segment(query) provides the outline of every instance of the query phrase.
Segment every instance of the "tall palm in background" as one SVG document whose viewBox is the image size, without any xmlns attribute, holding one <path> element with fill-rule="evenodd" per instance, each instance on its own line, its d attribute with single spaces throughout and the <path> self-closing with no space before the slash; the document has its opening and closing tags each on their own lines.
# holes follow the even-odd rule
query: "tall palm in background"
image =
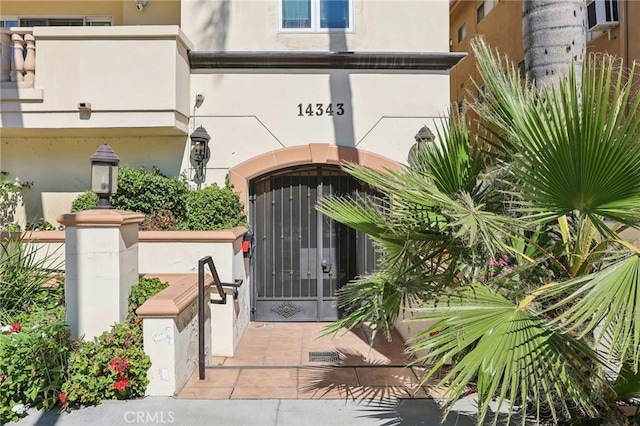
<svg viewBox="0 0 640 426">
<path fill-rule="evenodd" d="M 485 421 L 491 400 L 508 409 L 507 422 L 517 410 L 522 422 L 531 417 L 540 422 L 547 418 L 558 422 L 569 417 L 598 417 L 608 410 L 610 400 L 627 398 L 637 394 L 640 364 L 640 249 L 618 238 L 619 229 L 640 226 L 640 94 L 634 90 L 637 69 L 624 71 L 613 58 L 592 57 L 585 61 L 580 80 L 571 73 L 548 88 L 537 89 L 521 81 L 516 68 L 480 41 L 473 46 L 486 89 L 482 101 L 473 104 L 492 138 L 480 141 L 461 117 L 444 123 L 438 134 L 438 141 L 420 153 L 416 165 L 399 172 L 381 173 L 353 165 L 346 168 L 354 176 L 379 190 L 379 198 L 328 198 L 318 208 L 336 220 L 370 234 L 382 252 L 379 271 L 345 286 L 338 299 L 349 314 L 330 330 L 372 322 L 376 331 L 389 329 L 407 306 L 430 325 L 411 345 L 417 353 L 427 353 L 419 360 L 429 365 L 425 381 L 447 366 L 439 385 L 446 386 L 445 400 L 447 410 L 473 385 L 478 393 L 478 423 Z M 624 368 L 616 384 L 607 380 L 608 359 L 618 359 Z M 606 330 L 595 338 L 608 341 L 606 354 L 595 351 L 594 328 Z"/>
<path fill-rule="evenodd" d="M 563 76 L 569 75 L 573 65 L 576 69 L 578 80 L 581 75 L 581 69 L 586 49 L 586 5 L 584 0 L 524 0 L 522 4 L 523 8 L 523 39 L 525 59 L 525 65 L 529 79 L 534 82 L 539 88 L 548 86 L 556 82 Z"/>
</svg>

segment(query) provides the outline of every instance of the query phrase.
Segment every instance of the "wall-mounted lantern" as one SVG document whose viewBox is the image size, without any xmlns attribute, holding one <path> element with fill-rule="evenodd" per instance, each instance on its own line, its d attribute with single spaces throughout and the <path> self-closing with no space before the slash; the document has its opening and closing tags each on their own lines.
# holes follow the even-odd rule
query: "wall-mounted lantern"
<svg viewBox="0 0 640 426">
<path fill-rule="evenodd" d="M 418 158 L 418 152 L 423 149 L 428 145 L 433 143 L 435 140 L 435 136 L 431 130 L 427 126 L 423 126 L 418 132 L 415 136 L 416 143 L 412 146 L 408 155 L 408 163 L 413 166 L 415 165 Z"/>
<path fill-rule="evenodd" d="M 191 154 L 190 156 L 192 165 L 194 168 L 194 174 L 193 181 L 199 186 L 205 182 L 205 165 L 210 157 L 210 150 L 208 144 L 211 138 L 205 128 L 200 126 L 190 135 L 191 143 Z"/>
<path fill-rule="evenodd" d="M 111 147 L 105 141 L 90 158 L 92 171 L 91 184 L 92 191 L 97 194 L 99 198 L 99 202 L 96 209 L 109 209 L 114 208 L 109 201 L 109 197 L 117 191 L 117 185 L 118 167 L 120 160 Z"/>
</svg>

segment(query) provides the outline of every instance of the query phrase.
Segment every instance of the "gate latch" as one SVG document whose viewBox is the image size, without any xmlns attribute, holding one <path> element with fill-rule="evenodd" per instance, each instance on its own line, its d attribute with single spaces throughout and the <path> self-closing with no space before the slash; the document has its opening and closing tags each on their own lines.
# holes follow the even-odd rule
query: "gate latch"
<svg viewBox="0 0 640 426">
<path fill-rule="evenodd" d="M 326 259 L 322 259 L 321 264 L 321 268 L 323 273 L 331 273 L 332 267 L 332 266 Z"/>
</svg>

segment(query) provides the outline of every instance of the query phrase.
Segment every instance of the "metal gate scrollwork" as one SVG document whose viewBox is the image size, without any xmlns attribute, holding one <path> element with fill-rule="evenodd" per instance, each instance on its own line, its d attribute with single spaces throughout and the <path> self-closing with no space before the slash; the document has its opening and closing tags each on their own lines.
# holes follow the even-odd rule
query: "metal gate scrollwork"
<svg viewBox="0 0 640 426">
<path fill-rule="evenodd" d="M 302 311 L 301 308 L 289 302 L 285 302 L 280 305 L 276 307 L 271 309 L 272 311 L 285 318 L 289 318 Z"/>
<path fill-rule="evenodd" d="M 251 224 L 255 237 L 255 249 L 251 264 L 253 288 L 252 301 L 254 309 L 252 319 L 258 321 L 334 321 L 340 317 L 336 294 L 337 290 L 359 275 L 373 269 L 376 259 L 375 249 L 371 240 L 364 235 L 325 216 L 316 209 L 317 204 L 323 197 L 361 194 L 365 193 L 360 183 L 336 166 L 309 165 L 275 172 L 253 180 L 250 189 L 250 210 Z"/>
</svg>

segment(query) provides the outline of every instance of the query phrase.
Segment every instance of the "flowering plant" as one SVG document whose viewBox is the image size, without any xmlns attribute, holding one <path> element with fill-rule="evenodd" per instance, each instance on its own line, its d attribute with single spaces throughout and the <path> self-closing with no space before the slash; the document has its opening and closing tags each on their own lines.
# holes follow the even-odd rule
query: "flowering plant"
<svg viewBox="0 0 640 426">
<path fill-rule="evenodd" d="M 65 321 L 58 319 L 49 319 L 49 321 L 37 324 L 13 322 L 0 327 L 0 424 L 15 421 L 24 416 L 28 408 L 49 409 L 58 402 L 58 391 L 65 380 L 65 372 L 70 348 L 69 331 Z"/>
<path fill-rule="evenodd" d="M 130 384 L 128 380 L 125 376 L 122 376 L 116 380 L 113 385 L 113 388 L 120 392 L 124 391 Z"/>
<path fill-rule="evenodd" d="M 98 404 L 104 399 L 127 399 L 143 396 L 148 383 L 147 372 L 151 365 L 149 357 L 144 353 L 142 342 L 142 326 L 134 321 L 114 325 L 110 331 L 104 333 L 94 342 L 85 342 L 71 358 L 68 371 L 68 378 L 61 388 L 61 393 L 63 397 L 59 399 L 64 408 L 72 404 L 89 405 Z"/>
<path fill-rule="evenodd" d="M 6 334 L 11 334 L 19 332 L 21 328 L 21 324 L 19 323 L 10 323 L 10 324 L 0 327 L 0 331 Z"/>
<path fill-rule="evenodd" d="M 0 180 L 0 231 L 10 230 L 8 231 L 19 230 L 19 226 L 14 224 L 17 206 L 21 204 L 22 200 L 20 192 L 22 188 L 29 188 L 32 184 L 29 182 L 22 181 L 17 176 L 14 180 Z"/>
<path fill-rule="evenodd" d="M 129 367 L 130 366 L 129 362 L 125 359 L 120 357 L 115 357 L 109 364 L 109 368 L 113 371 L 117 373 L 122 373 L 126 371 Z"/>
</svg>

